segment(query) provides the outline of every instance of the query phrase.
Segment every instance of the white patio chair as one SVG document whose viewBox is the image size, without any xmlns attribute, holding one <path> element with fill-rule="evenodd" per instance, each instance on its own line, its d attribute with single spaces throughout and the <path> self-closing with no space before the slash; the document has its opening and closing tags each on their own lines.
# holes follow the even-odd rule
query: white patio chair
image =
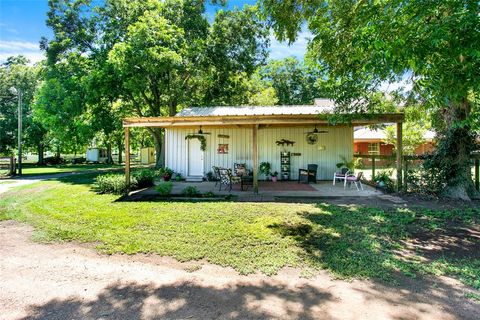
<svg viewBox="0 0 480 320">
<path fill-rule="evenodd" d="M 335 172 L 334 175 L 333 180 L 333 184 L 335 187 L 336 180 L 345 180 L 345 179 L 349 173 L 350 172 L 348 168 L 342 168 L 341 172 Z"/>
<path fill-rule="evenodd" d="M 356 175 L 358 176 L 352 175 L 347 175 L 344 182 L 344 189 L 346 189 L 347 182 L 349 183 L 349 187 L 351 187 L 351 184 L 354 183 L 358 191 L 362 190 L 364 190 L 363 185 L 361 181 L 361 179 L 363 176 L 363 172 L 360 172 Z M 360 184 L 360 189 L 359 187 Z"/>
</svg>

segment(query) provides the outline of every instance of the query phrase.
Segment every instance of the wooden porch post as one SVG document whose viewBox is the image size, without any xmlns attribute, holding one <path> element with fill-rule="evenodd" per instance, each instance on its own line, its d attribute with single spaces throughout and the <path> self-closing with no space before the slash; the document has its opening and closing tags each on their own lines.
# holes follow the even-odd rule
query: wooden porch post
<svg viewBox="0 0 480 320">
<path fill-rule="evenodd" d="M 130 189 L 130 152 L 129 133 L 129 127 L 126 127 L 124 128 L 125 132 L 125 174 L 127 190 L 128 190 L 127 193 Z"/>
<path fill-rule="evenodd" d="M 372 181 L 374 181 L 375 177 L 376 161 L 375 155 L 372 155 L 371 162 L 372 160 Z"/>
<path fill-rule="evenodd" d="M 402 167 L 403 151 L 403 147 L 402 143 L 403 139 L 403 123 L 398 121 L 397 126 L 397 142 L 396 159 L 397 181 L 396 190 L 397 192 L 401 190 L 402 182 Z"/>
<path fill-rule="evenodd" d="M 252 154 L 253 170 L 253 189 L 254 193 L 258 193 L 258 125 L 254 125 L 253 127 L 252 136 L 252 144 L 253 150 Z"/>
</svg>

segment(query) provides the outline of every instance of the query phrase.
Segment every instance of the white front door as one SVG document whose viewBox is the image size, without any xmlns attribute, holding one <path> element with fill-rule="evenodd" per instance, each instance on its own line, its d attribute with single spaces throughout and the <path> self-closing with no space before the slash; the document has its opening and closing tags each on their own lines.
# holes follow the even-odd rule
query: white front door
<svg viewBox="0 0 480 320">
<path fill-rule="evenodd" d="M 200 141 L 197 139 L 188 139 L 188 176 L 192 176 L 203 177 L 204 160 L 203 151 L 200 149 L 201 145 Z"/>
</svg>

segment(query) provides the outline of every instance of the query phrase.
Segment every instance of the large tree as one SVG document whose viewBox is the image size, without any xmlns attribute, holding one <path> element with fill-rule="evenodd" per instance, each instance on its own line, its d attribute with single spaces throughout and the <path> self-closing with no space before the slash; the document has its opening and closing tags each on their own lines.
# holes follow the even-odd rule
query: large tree
<svg viewBox="0 0 480 320">
<path fill-rule="evenodd" d="M 289 57 L 281 60 L 271 60 L 264 66 L 258 69 L 258 73 L 261 79 L 269 86 L 274 87 L 279 105 L 312 104 L 315 98 L 319 98 L 324 96 L 325 92 L 322 92 L 318 84 L 319 79 L 322 74 L 315 68 L 313 68 L 293 57 Z"/>
<path fill-rule="evenodd" d="M 94 133 L 90 124 L 86 104 L 88 93 L 86 89 L 86 78 L 90 69 L 90 61 L 77 52 L 71 52 L 56 63 L 42 68 L 42 72 L 43 81 L 37 93 L 34 108 L 34 114 L 37 121 L 40 121 L 47 130 L 59 157 L 61 151 L 76 153 L 84 148 L 93 137 Z"/>
<path fill-rule="evenodd" d="M 331 0 L 318 1 L 302 0 L 283 1 L 273 0 L 262 0 L 263 6 L 278 37 L 292 41 L 305 23 L 314 36 L 308 47 L 308 56 L 329 79 L 326 83 L 343 110 L 362 112 L 369 110 L 368 93 L 377 89 L 383 82 L 396 82 L 409 77 L 411 86 L 405 88 L 408 99 L 420 101 L 436 116 L 435 127 L 441 133 L 436 160 L 439 167 L 448 165 L 448 169 L 440 171 L 446 183 L 443 192 L 445 196 L 467 199 L 478 196 L 474 189 L 471 177 L 469 155 L 475 144 L 475 129 L 478 133 L 480 78 L 480 56 L 479 52 L 480 34 L 480 3 L 475 0 L 454 0 L 434 1 L 412 0 L 349 1 Z"/>
<path fill-rule="evenodd" d="M 35 120 L 33 116 L 32 109 L 35 94 L 39 81 L 38 67 L 30 65 L 28 59 L 22 56 L 13 56 L 8 58 L 0 67 L 0 153 L 10 153 L 17 148 L 18 126 L 18 92 L 20 91 L 22 95 L 22 102 L 23 142 L 24 146 L 32 148 L 38 148 L 39 156 L 39 162 L 42 161 L 44 139 L 46 132 L 41 123 Z M 16 94 L 13 88 L 17 91 Z"/>
<path fill-rule="evenodd" d="M 192 0 L 149 0 L 143 1 L 109 0 L 93 4 L 88 0 L 72 0 L 68 1 L 50 0 L 49 18 L 47 24 L 54 30 L 54 37 L 51 41 L 43 40 L 43 46 L 47 52 L 49 67 L 54 68 L 76 54 L 89 62 L 82 71 L 87 73 L 84 84 L 90 89 L 101 92 L 92 99 L 88 98 L 83 102 L 84 110 L 93 110 L 92 106 L 109 106 L 114 102 L 126 109 L 124 115 L 132 114 L 138 116 L 159 116 L 174 115 L 179 107 L 190 105 L 226 104 L 238 101 L 245 83 L 258 65 L 263 63 L 266 57 L 268 34 L 265 24 L 259 20 L 256 7 L 250 7 L 229 12 L 219 11 L 212 24 L 207 21 L 204 1 Z M 150 132 L 154 140 L 157 156 L 157 166 L 162 165 L 162 130 L 151 127 Z M 103 112 L 108 115 L 113 113 Z"/>
</svg>

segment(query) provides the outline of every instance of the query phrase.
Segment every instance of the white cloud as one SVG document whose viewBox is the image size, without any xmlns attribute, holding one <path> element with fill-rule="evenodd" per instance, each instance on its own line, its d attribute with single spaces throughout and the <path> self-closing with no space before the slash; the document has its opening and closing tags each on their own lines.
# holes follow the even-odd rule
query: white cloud
<svg viewBox="0 0 480 320">
<path fill-rule="evenodd" d="M 0 40 L 0 62 L 4 62 L 7 58 L 11 56 L 22 55 L 26 57 L 33 63 L 39 62 L 45 58 L 39 47 L 39 44 L 35 42 L 19 41 L 12 41 Z"/>
<path fill-rule="evenodd" d="M 270 59 L 282 59 L 287 57 L 294 56 L 301 60 L 303 59 L 306 52 L 308 43 L 312 36 L 312 34 L 308 31 L 303 31 L 299 33 L 296 41 L 290 45 L 286 42 L 281 42 L 276 39 L 273 33 L 270 36 Z"/>
</svg>

